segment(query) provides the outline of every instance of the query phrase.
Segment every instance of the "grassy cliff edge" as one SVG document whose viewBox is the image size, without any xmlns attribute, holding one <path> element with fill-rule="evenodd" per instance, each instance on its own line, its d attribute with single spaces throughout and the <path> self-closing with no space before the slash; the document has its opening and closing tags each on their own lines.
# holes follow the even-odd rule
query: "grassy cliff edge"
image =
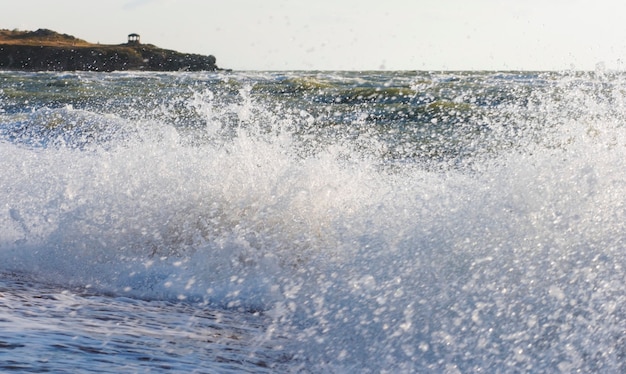
<svg viewBox="0 0 626 374">
<path fill-rule="evenodd" d="M 217 67 L 215 57 L 196 54 L 188 54 L 160 48 L 150 44 L 128 43 L 117 45 L 109 45 L 93 44 L 66 34 L 62 34 L 46 29 L 40 29 L 36 31 L 20 31 L 0 30 L 0 69 L 9 70 L 42 71 L 105 71 L 128 70 L 161 71 L 209 71 L 222 70 Z"/>
</svg>

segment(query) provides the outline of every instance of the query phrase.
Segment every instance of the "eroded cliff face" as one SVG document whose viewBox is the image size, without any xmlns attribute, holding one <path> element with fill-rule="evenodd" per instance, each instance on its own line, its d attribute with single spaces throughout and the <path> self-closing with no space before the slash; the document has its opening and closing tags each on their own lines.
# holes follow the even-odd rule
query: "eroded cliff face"
<svg viewBox="0 0 626 374">
<path fill-rule="evenodd" d="M 128 70 L 163 71 L 207 71 L 222 70 L 217 67 L 215 57 L 211 55 L 187 54 L 171 50 L 162 49 L 150 44 L 129 43 L 117 45 L 107 45 L 93 44 L 66 34 L 60 34 L 49 30 L 41 29 L 33 32 L 0 30 L 0 69 L 39 71 L 49 70 L 54 71 L 105 71 Z"/>
</svg>

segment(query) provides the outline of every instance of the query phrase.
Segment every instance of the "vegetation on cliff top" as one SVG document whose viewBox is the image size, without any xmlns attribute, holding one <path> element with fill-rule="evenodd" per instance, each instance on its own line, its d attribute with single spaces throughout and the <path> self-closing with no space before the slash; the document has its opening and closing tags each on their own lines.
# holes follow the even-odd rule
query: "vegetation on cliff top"
<svg viewBox="0 0 626 374">
<path fill-rule="evenodd" d="M 39 29 L 35 31 L 3 30 L 0 30 L 0 44 L 11 45 L 47 46 L 81 46 L 85 47 L 94 46 L 98 46 L 98 44 L 93 44 L 86 41 L 67 34 L 60 34 L 51 30 L 45 29 Z"/>
<path fill-rule="evenodd" d="M 62 71 L 82 70 L 87 71 L 140 70 L 155 71 L 179 71 L 222 70 L 217 67 L 215 57 L 196 54 L 188 54 L 159 48 L 151 44 L 129 43 L 114 45 L 94 44 L 67 34 L 62 34 L 46 29 L 41 29 L 34 31 L 0 30 L 0 69 L 39 71 L 45 70 Z"/>
</svg>

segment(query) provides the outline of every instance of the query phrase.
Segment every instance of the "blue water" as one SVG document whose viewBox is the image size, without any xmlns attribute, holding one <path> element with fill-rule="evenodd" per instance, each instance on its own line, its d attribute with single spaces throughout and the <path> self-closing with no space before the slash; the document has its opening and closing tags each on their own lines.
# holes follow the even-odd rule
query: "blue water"
<svg viewBox="0 0 626 374">
<path fill-rule="evenodd" d="M 621 73 L 359 72 L 125 73 L 36 73 L 0 72 L 0 363 L 1 371 L 34 372 L 162 372 L 503 372 L 584 371 L 621 372 L 626 352 L 624 310 L 626 187 L 625 77 Z"/>
</svg>

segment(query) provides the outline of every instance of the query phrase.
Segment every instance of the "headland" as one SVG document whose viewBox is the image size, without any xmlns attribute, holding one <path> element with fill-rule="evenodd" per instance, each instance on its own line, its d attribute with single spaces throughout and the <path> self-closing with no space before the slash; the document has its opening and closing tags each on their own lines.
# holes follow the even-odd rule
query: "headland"
<svg viewBox="0 0 626 374">
<path fill-rule="evenodd" d="M 0 30 L 0 69 L 7 70 L 40 71 L 104 71 L 104 72 L 129 70 L 150 71 L 211 71 L 222 70 L 216 64 L 216 58 L 211 55 L 189 54 L 160 48 L 150 44 L 141 44 L 138 34 L 129 34 L 127 43 L 116 45 L 94 44 L 67 34 L 62 34 L 46 29 L 39 29 L 35 31 Z"/>
</svg>

